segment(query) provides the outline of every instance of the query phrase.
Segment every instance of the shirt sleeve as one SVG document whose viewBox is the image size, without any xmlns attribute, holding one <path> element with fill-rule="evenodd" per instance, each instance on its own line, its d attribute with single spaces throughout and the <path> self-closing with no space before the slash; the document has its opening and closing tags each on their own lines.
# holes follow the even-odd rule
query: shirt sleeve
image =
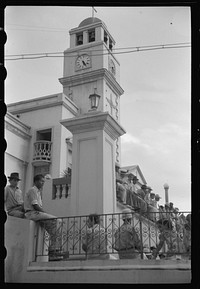
<svg viewBox="0 0 200 289">
<path fill-rule="evenodd" d="M 33 205 L 38 204 L 39 206 L 39 202 L 37 193 L 35 189 L 33 187 L 31 190 L 30 188 L 29 194 L 29 198 L 31 205 Z"/>
<path fill-rule="evenodd" d="M 22 192 L 19 188 L 16 192 L 15 197 L 16 197 L 16 201 L 20 204 L 23 204 L 24 200 L 23 202 L 23 197 Z"/>
</svg>

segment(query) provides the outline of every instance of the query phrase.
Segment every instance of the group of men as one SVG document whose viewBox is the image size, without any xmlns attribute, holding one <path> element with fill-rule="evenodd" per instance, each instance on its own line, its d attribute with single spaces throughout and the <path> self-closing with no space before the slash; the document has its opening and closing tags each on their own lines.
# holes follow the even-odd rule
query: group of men
<svg viewBox="0 0 200 289">
<path fill-rule="evenodd" d="M 128 178 L 126 180 L 126 175 L 125 173 L 121 173 L 117 179 L 116 177 L 116 182 L 117 200 L 121 202 L 126 205 L 128 205 L 134 208 L 134 210 L 144 214 L 148 212 L 150 216 L 154 217 L 153 213 L 157 213 L 158 212 L 157 205 L 157 201 L 161 200 L 160 199 L 160 196 L 151 192 L 152 191 L 151 187 L 145 185 L 141 185 L 141 188 L 138 189 L 137 185 L 138 179 L 136 176 L 131 173 L 128 174 Z"/>
<path fill-rule="evenodd" d="M 186 231 L 182 239 L 177 233 L 170 219 L 161 219 L 156 222 L 157 227 L 159 230 L 159 234 L 158 243 L 148 249 L 143 246 L 140 238 L 140 234 L 133 225 L 134 213 L 131 209 L 127 208 L 123 210 L 122 215 L 123 224 L 117 229 L 113 235 L 114 239 L 112 246 L 113 249 L 116 250 L 120 259 L 141 259 L 157 259 L 164 258 L 170 260 L 181 259 L 179 258 L 187 259 L 191 257 L 191 214 L 187 215 L 188 222 L 185 228 Z M 110 244 L 106 236 L 106 230 L 100 223 L 100 217 L 95 214 L 91 214 L 88 218 L 88 229 L 85 236 L 82 239 L 82 248 L 86 253 L 88 258 L 108 259 L 108 251 L 107 247 Z M 165 250 L 165 243 L 167 246 L 167 250 Z"/>
<path fill-rule="evenodd" d="M 44 175 L 40 174 L 36 175 L 33 180 L 34 184 L 25 194 L 24 197 L 22 192 L 18 186 L 19 181 L 21 180 L 17 172 L 12 172 L 8 178 L 10 184 L 5 187 L 5 203 L 7 214 L 14 217 L 24 218 L 35 221 L 39 221 L 40 225 L 45 228 L 45 230 L 49 233 L 50 239 L 49 254 L 50 256 L 54 255 L 56 251 L 60 251 L 61 244 L 57 241 L 56 234 L 59 234 L 59 229 L 61 226 L 62 220 L 53 215 L 49 214 L 45 212 L 42 206 L 42 201 L 41 194 L 45 181 Z"/>
<path fill-rule="evenodd" d="M 140 258 L 140 252 L 142 247 L 140 239 L 137 232 L 132 224 L 132 220 L 133 216 L 131 210 L 127 208 L 123 211 L 122 216 L 123 224 L 115 231 L 114 236 L 114 243 L 112 244 L 112 248 L 117 251 L 120 259 L 135 259 Z M 109 246 L 106 234 L 106 230 L 100 223 L 100 217 L 96 214 L 91 214 L 88 218 L 87 224 L 89 229 L 87 231 L 85 235 L 82 239 L 82 247 L 86 254 L 88 259 L 98 258 L 99 259 L 105 259 L 109 258 L 109 251 L 107 247 Z"/>
</svg>

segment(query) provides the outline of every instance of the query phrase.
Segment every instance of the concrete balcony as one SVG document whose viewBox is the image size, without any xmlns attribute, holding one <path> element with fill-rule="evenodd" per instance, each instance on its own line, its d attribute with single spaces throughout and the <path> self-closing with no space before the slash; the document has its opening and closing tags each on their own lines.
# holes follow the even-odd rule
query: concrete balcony
<svg viewBox="0 0 200 289">
<path fill-rule="evenodd" d="M 34 144 L 34 150 L 33 161 L 33 165 L 44 165 L 46 163 L 51 163 L 51 158 L 52 146 L 52 142 L 43 140 L 39 141 L 36 141 Z"/>
</svg>

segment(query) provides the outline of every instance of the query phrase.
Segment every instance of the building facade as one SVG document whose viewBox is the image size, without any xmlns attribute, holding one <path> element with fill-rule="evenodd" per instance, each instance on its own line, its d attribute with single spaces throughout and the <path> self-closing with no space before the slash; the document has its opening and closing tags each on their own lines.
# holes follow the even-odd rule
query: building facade
<svg viewBox="0 0 200 289">
<path fill-rule="evenodd" d="M 82 21 L 79 26 L 70 30 L 70 47 L 64 51 L 64 58 L 63 77 L 59 79 L 63 87 L 63 92 L 7 105 L 7 113 L 5 121 L 7 148 L 5 155 L 5 173 L 7 177 L 13 171 L 18 171 L 22 180 L 21 188 L 24 192 L 32 186 L 34 175 L 41 173 L 48 176 L 43 189 L 43 198 L 44 210 L 57 216 L 72 218 L 67 220 L 73 220 L 73 232 L 66 229 L 66 238 L 77 240 L 76 245 L 80 248 L 81 235 L 77 235 L 80 230 L 77 226 L 81 216 L 96 213 L 103 216 L 114 213 L 119 214 L 127 206 L 118 202 L 116 198 L 116 166 L 121 167 L 120 138 L 125 132 L 120 123 L 120 98 L 124 91 L 120 85 L 120 64 L 113 52 L 115 43 L 104 22 L 97 18 L 91 17 Z M 34 222 L 9 216 L 6 225 L 6 246 L 7 250 L 6 267 L 6 282 L 48 282 L 57 283 L 61 282 L 136 283 L 146 283 L 156 281 L 148 264 L 141 264 L 142 273 L 138 271 L 138 262 L 133 264 L 125 260 L 108 260 L 103 262 L 84 260 L 72 260 L 57 262 L 48 262 L 48 256 L 44 255 L 45 247 L 45 236 L 40 227 Z M 155 225 L 136 214 L 133 221 L 137 224 L 138 230 L 152 231 L 153 240 L 158 237 Z M 180 274 L 179 270 L 168 272 L 168 277 L 173 275 L 172 281 L 178 282 L 182 279 L 187 282 L 190 278 L 190 270 L 187 262 L 182 265 L 187 274 Z M 138 177 L 138 185 L 147 183 L 138 165 L 124 168 Z M 157 278 L 156 283 L 160 283 L 163 277 L 166 283 L 166 271 L 158 270 L 158 266 L 153 263 L 153 271 Z M 125 273 L 122 281 L 119 273 L 123 267 Z M 145 241 L 147 245 L 150 239 L 147 234 Z M 65 178 L 61 177 L 65 171 Z"/>
<path fill-rule="evenodd" d="M 96 95 L 99 96 L 99 103 L 96 112 L 108 113 L 116 123 L 120 125 L 120 97 L 124 92 L 120 85 L 120 64 L 113 52 L 115 41 L 109 32 L 104 22 L 97 18 L 91 17 L 82 21 L 79 26 L 70 30 L 70 47 L 64 51 L 63 77 L 59 79 L 63 87 L 63 92 L 56 94 L 37 98 L 30 100 L 13 103 L 7 105 L 8 113 L 6 117 L 6 140 L 8 144 L 8 148 L 5 154 L 5 172 L 7 176 L 13 171 L 19 171 L 22 181 L 20 184 L 22 190 L 25 191 L 31 186 L 34 175 L 41 173 L 45 175 L 50 175 L 52 179 L 60 178 L 67 169 L 72 169 L 72 152 L 73 134 L 61 124 L 60 121 L 82 116 L 91 111 L 91 97 Z M 120 138 L 121 137 L 117 136 L 108 150 L 113 150 L 112 163 L 110 170 L 110 177 L 114 179 L 114 170 L 115 164 L 121 165 Z M 47 198 L 43 195 L 47 207 L 54 208 L 54 213 L 61 212 L 54 205 L 53 200 L 65 195 L 59 192 L 54 191 L 59 188 L 52 184 L 51 192 Z M 11 124 L 11 118 L 21 127 L 20 130 L 27 130 L 26 140 L 25 134 L 16 136 L 16 132 L 10 130 Z M 19 154 L 23 154 L 21 163 L 16 166 L 12 164 L 10 159 L 17 157 L 15 147 L 17 142 Z M 106 185 L 104 180 L 102 186 L 110 186 L 113 195 L 115 193 L 115 182 L 111 185 L 108 180 Z M 83 172 L 87 167 L 87 162 L 92 158 L 87 158 L 88 160 L 83 166 Z M 117 211 L 114 204 L 111 209 L 109 206 L 107 210 Z M 103 146 L 107 146 L 108 141 L 103 144 Z M 83 179 L 88 177 L 83 173 Z M 67 196 L 69 201 L 70 195 L 70 191 Z M 111 202 L 116 203 L 115 197 Z M 61 213 L 65 214 L 64 208 Z M 99 160 L 103 157 L 99 155 Z M 69 213 L 70 209 L 65 211 Z M 106 162 L 105 168 L 108 167 Z M 97 184 L 92 187 L 96 188 Z M 96 167 L 94 162 L 92 165 Z"/>
</svg>

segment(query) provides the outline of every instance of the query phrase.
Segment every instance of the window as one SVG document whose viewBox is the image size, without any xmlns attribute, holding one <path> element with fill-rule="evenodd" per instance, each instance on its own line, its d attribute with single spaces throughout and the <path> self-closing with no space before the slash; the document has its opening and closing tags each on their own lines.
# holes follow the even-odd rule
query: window
<svg viewBox="0 0 200 289">
<path fill-rule="evenodd" d="M 37 131 L 36 136 L 36 141 L 44 140 L 47 141 L 51 141 L 51 129 L 47 129 L 45 130 Z"/>
<path fill-rule="evenodd" d="M 106 45 L 108 41 L 108 36 L 106 32 L 104 30 L 104 41 Z"/>
<path fill-rule="evenodd" d="M 82 45 L 83 43 L 83 33 L 80 33 L 76 35 L 76 45 Z"/>
<path fill-rule="evenodd" d="M 109 48 L 112 52 L 113 45 L 112 41 L 113 40 L 109 39 Z"/>
<path fill-rule="evenodd" d="M 94 42 L 95 40 L 95 29 L 88 31 L 88 42 Z"/>
</svg>

